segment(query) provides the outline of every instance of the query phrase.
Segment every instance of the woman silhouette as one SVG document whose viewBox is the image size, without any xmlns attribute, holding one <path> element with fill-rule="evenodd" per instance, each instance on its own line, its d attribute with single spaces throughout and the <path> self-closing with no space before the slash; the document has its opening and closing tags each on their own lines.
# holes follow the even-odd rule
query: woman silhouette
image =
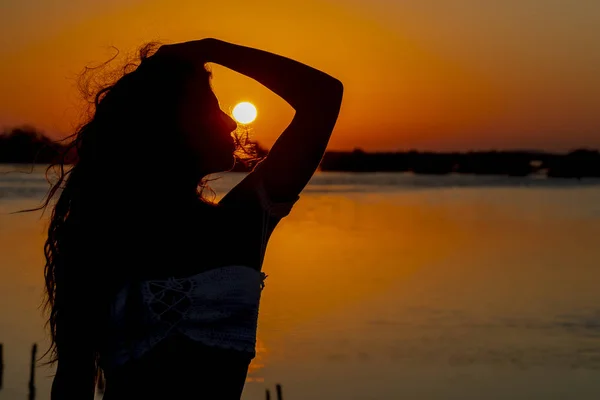
<svg viewBox="0 0 600 400">
<path fill-rule="evenodd" d="M 119 80 L 95 94 L 92 118 L 73 135 L 72 149 L 78 157 L 67 172 L 62 159 L 59 179 L 46 198 L 45 207 L 56 196 L 45 246 L 47 303 L 52 341 L 52 362 L 58 363 L 52 389 L 52 399 L 92 399 L 100 370 L 106 378 L 105 399 L 169 399 L 196 398 L 240 399 L 249 363 L 254 356 L 259 301 L 264 279 L 261 266 L 269 237 L 280 219 L 285 217 L 320 163 L 339 112 L 344 88 L 339 81 L 322 72 L 282 56 L 213 39 L 206 39 L 171 45 L 147 46 L 141 50 L 139 64 L 128 66 Z M 285 99 L 297 113 L 262 162 L 216 204 L 201 197 L 206 175 L 232 169 L 236 146 L 231 134 L 237 124 L 221 110 L 210 85 L 210 74 L 205 68 L 205 63 L 215 62 L 254 79 Z"/>
</svg>

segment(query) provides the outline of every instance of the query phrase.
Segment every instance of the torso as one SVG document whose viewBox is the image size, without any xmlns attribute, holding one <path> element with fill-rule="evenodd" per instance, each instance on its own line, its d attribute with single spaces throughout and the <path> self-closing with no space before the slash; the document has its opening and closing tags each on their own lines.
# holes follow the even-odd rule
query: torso
<svg viewBox="0 0 600 400">
<path fill-rule="evenodd" d="M 216 268 L 234 265 L 244 265 L 260 271 L 262 260 L 261 248 L 263 216 L 258 212 L 229 210 L 219 206 L 215 206 L 184 217 L 182 213 L 174 212 L 167 224 L 172 229 L 147 235 L 137 262 L 125 259 L 123 268 L 130 268 L 132 262 L 137 265 L 135 278 L 141 280 L 165 279 L 191 276 Z M 176 333 L 164 340 L 140 359 L 126 364 L 114 371 L 107 379 L 106 400 L 124 398 L 133 390 L 138 398 L 177 398 L 182 396 L 173 396 L 173 392 L 188 393 L 198 393 L 198 398 L 203 398 L 202 394 L 218 390 L 220 399 L 239 399 L 252 355 L 231 350 L 216 349 L 201 344 Z M 153 386 L 146 388 L 140 387 L 151 381 Z"/>
<path fill-rule="evenodd" d="M 173 216 L 170 222 L 172 229 L 166 232 L 157 232 L 154 242 L 147 245 L 149 252 L 141 257 L 146 267 L 140 270 L 139 279 L 160 279 L 170 277 L 183 277 L 193 275 L 211 269 L 231 265 L 246 265 L 260 271 L 262 261 L 261 256 L 261 237 L 263 221 L 259 211 L 229 209 L 216 205 L 207 211 L 203 210 L 193 215 Z"/>
</svg>

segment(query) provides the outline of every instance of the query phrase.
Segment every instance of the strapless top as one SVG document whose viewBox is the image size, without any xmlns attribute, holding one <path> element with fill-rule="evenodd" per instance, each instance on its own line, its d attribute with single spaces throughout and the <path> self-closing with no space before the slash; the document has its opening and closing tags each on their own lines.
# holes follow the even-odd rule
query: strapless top
<svg viewBox="0 0 600 400">
<path fill-rule="evenodd" d="M 138 359 L 167 337 L 176 332 L 205 345 L 248 353 L 254 356 L 260 296 L 265 275 L 249 267 L 239 265 L 216 268 L 189 277 L 158 280 L 148 280 L 126 286 L 117 295 L 111 307 L 109 334 L 101 357 L 103 368 L 110 369 L 122 365 L 132 359 Z M 127 305 L 132 301 L 139 304 L 134 315 L 128 314 Z"/>
</svg>

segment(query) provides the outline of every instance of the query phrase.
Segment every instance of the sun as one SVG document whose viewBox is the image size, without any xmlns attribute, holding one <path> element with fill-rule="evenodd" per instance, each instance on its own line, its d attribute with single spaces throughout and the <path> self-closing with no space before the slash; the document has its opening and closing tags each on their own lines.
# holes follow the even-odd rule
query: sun
<svg viewBox="0 0 600 400">
<path fill-rule="evenodd" d="M 256 119 L 257 113 L 256 107 L 252 103 L 248 102 L 241 102 L 234 107 L 232 114 L 236 121 L 243 124 L 248 124 L 252 122 Z"/>
</svg>

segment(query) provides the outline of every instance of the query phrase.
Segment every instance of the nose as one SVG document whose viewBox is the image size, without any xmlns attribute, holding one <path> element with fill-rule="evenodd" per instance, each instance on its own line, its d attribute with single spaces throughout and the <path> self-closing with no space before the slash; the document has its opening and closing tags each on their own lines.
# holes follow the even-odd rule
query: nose
<svg viewBox="0 0 600 400">
<path fill-rule="evenodd" d="M 227 128 L 228 132 L 232 132 L 237 129 L 237 125 L 236 121 L 227 114 L 224 112 L 222 113 L 225 126 Z"/>
</svg>

